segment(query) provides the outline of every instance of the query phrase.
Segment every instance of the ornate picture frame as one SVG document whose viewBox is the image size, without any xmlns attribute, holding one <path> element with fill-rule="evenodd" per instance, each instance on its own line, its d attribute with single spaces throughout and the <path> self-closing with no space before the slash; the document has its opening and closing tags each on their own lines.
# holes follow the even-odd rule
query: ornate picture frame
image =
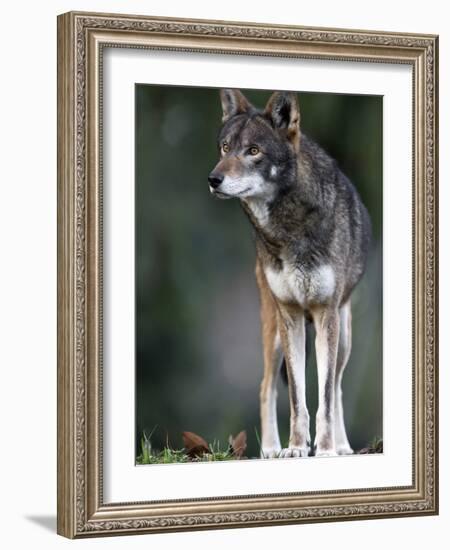
<svg viewBox="0 0 450 550">
<path fill-rule="evenodd" d="M 238 527 L 438 514 L 438 214 L 438 37 L 432 35 L 312 28 L 262 24 L 71 12 L 58 16 L 58 511 L 57 532 L 69 538 L 109 535 Z M 412 485 L 293 493 L 197 498 L 170 501 L 152 500 L 109 503 L 103 500 L 103 334 L 103 243 L 102 204 L 103 166 L 102 147 L 103 133 L 102 120 L 103 52 L 106 47 L 224 54 L 402 64 L 412 67 L 413 89 L 412 122 L 413 132 L 412 171 L 413 309 L 412 346 L 413 384 Z"/>
</svg>

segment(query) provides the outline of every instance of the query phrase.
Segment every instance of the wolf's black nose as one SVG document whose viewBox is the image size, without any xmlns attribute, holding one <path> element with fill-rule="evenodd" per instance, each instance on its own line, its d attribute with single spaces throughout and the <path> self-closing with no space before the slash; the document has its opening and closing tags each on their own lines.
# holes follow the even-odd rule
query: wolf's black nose
<svg viewBox="0 0 450 550">
<path fill-rule="evenodd" d="M 213 189 L 217 189 L 223 181 L 224 177 L 223 175 L 222 175 L 211 173 L 208 178 L 208 181 L 210 185 Z"/>
</svg>

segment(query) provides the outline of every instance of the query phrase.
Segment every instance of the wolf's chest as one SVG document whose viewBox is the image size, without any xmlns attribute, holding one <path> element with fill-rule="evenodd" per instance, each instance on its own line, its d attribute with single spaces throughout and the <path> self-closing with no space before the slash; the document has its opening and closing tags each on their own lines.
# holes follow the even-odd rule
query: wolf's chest
<svg viewBox="0 0 450 550">
<path fill-rule="evenodd" d="M 308 270 L 301 269 L 289 262 L 283 262 L 283 266 L 280 270 L 267 266 L 264 270 L 269 287 L 276 298 L 283 303 L 296 303 L 303 307 L 307 307 L 313 304 L 318 304 L 325 303 L 332 297 L 335 290 L 335 275 L 331 265 L 324 265 Z"/>
</svg>

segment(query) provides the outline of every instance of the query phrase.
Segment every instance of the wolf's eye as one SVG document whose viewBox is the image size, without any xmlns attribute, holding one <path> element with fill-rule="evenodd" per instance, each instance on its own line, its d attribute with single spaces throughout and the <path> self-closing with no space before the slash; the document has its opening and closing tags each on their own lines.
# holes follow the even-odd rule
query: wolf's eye
<svg viewBox="0 0 450 550">
<path fill-rule="evenodd" d="M 222 150 L 224 153 L 228 153 L 230 149 L 229 144 L 225 142 L 222 145 Z"/>
<path fill-rule="evenodd" d="M 248 151 L 250 155 L 254 156 L 258 154 L 260 151 L 258 147 L 256 146 L 251 146 Z"/>
</svg>

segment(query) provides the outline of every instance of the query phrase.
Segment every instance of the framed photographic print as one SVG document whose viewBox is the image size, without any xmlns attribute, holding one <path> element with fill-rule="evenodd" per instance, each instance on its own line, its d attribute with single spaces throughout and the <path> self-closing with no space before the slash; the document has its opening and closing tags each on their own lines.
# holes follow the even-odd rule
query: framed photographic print
<svg viewBox="0 0 450 550">
<path fill-rule="evenodd" d="M 438 41 L 437 36 L 71 12 L 58 17 L 58 533 L 71 538 L 92 536 L 435 514 L 438 510 L 437 245 L 437 157 Z"/>
</svg>

